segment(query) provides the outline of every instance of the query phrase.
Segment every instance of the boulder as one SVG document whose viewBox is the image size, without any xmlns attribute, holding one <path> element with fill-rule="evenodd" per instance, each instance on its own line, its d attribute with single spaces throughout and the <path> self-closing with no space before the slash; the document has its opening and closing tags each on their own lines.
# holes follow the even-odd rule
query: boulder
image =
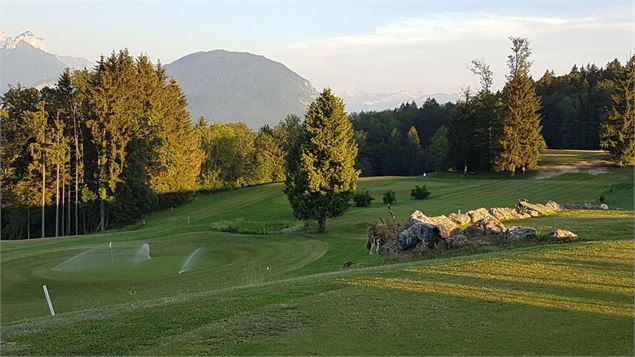
<svg viewBox="0 0 635 357">
<path fill-rule="evenodd" d="M 383 259 L 391 259 L 399 257 L 403 250 L 400 245 L 398 241 L 398 240 L 395 239 L 386 244 L 382 245 L 379 249 L 379 256 Z"/>
<path fill-rule="evenodd" d="M 419 210 L 415 210 L 411 215 L 406 222 L 404 226 L 404 230 L 407 229 L 414 224 L 418 222 L 422 222 L 429 218 L 429 217 L 424 214 L 420 211 Z"/>
<path fill-rule="evenodd" d="M 457 224 L 444 215 L 432 217 L 429 217 L 418 210 L 412 213 L 405 226 L 407 228 L 408 228 L 416 223 L 423 223 L 430 224 L 434 225 L 438 227 L 441 235 L 444 238 L 448 237 L 454 229 L 458 228 Z"/>
<path fill-rule="evenodd" d="M 432 249 L 441 239 L 440 232 L 438 227 L 432 224 L 416 222 L 408 228 L 399 233 L 397 240 L 399 243 L 402 249 L 407 249 L 416 245 L 421 242 L 422 242 Z"/>
<path fill-rule="evenodd" d="M 600 204 L 599 208 L 603 210 L 608 210 L 609 208 L 607 204 L 601 203 L 603 204 Z"/>
<path fill-rule="evenodd" d="M 487 215 L 487 216 L 481 219 L 469 226 L 464 230 L 464 234 L 469 238 L 483 236 L 497 236 L 501 234 L 506 232 L 507 230 L 503 223 L 491 215 Z"/>
<path fill-rule="evenodd" d="M 449 219 L 459 226 L 463 226 L 468 225 L 472 223 L 470 216 L 467 214 L 462 214 L 452 213 L 448 215 Z"/>
<path fill-rule="evenodd" d="M 553 212 L 554 213 L 558 212 L 562 210 L 562 207 L 557 202 L 550 200 L 545 205 L 546 207 L 551 209 Z"/>
<path fill-rule="evenodd" d="M 511 220 L 528 218 L 531 217 L 527 214 L 523 214 L 519 213 L 516 209 L 512 208 L 502 207 L 489 208 L 489 214 L 502 221 L 507 220 Z"/>
<path fill-rule="evenodd" d="M 561 210 L 561 206 L 553 201 L 549 201 L 546 205 L 540 204 L 535 204 L 524 201 L 520 201 L 518 204 L 518 208 L 520 212 L 524 212 L 528 214 L 533 217 L 547 216 L 555 214 Z"/>
<path fill-rule="evenodd" d="M 468 242 L 468 237 L 459 231 L 458 233 L 453 234 L 446 239 L 446 247 L 449 249 L 458 249 L 465 246 Z"/>
<path fill-rule="evenodd" d="M 579 239 L 578 235 L 570 231 L 555 228 L 544 234 L 542 238 L 552 243 L 564 243 L 577 241 Z"/>
<path fill-rule="evenodd" d="M 379 254 L 382 259 L 395 259 L 407 257 L 415 255 L 422 255 L 429 251 L 433 250 L 440 247 L 442 248 L 446 245 L 439 233 L 439 229 L 436 225 L 418 222 L 414 222 L 411 226 L 400 232 L 397 238 L 381 246 L 379 250 Z"/>
<path fill-rule="evenodd" d="M 414 255 L 423 255 L 433 250 L 434 248 L 429 247 L 428 245 L 422 242 L 421 242 L 418 244 L 413 248 L 409 251 Z"/>
<path fill-rule="evenodd" d="M 518 241 L 522 240 L 531 239 L 536 237 L 536 229 L 532 227 L 512 226 L 504 233 L 503 238 L 511 240 L 518 240 Z"/>
<path fill-rule="evenodd" d="M 478 208 L 480 209 L 472 210 L 468 211 L 467 214 L 470 218 L 471 223 L 474 223 L 484 218 L 490 214 L 486 208 Z"/>
</svg>

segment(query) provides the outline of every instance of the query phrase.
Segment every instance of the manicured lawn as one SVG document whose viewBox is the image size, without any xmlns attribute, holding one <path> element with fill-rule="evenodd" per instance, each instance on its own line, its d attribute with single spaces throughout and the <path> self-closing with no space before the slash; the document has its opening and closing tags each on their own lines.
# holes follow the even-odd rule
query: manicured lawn
<svg viewBox="0 0 635 357">
<path fill-rule="evenodd" d="M 604 174 L 570 173 L 547 179 L 493 175 L 460 176 L 444 174 L 421 177 L 385 177 L 361 179 L 360 189 L 369 190 L 376 199 L 369 208 L 353 208 L 343 216 L 327 222 L 327 233 L 319 235 L 295 221 L 280 183 L 200 196 L 188 205 L 146 216 L 146 225 L 138 224 L 119 231 L 90 236 L 1 242 L 1 346 L 3 355 L 178 355 L 182 354 L 265 355 L 393 355 L 397 354 L 418 355 L 633 355 L 634 313 L 633 169 L 612 169 Z M 397 192 L 397 202 L 391 209 L 402 221 L 416 208 L 432 216 L 482 207 L 512 206 L 519 200 L 573 202 L 597 202 L 603 195 L 611 211 L 570 211 L 554 216 L 509 223 L 534 226 L 541 232 L 557 227 L 573 230 L 583 239 L 578 243 L 563 245 L 540 245 L 472 255 L 445 255 L 423 260 L 384 264 L 365 250 L 366 225 L 388 215 L 380 195 L 389 188 Z M 263 235 L 221 232 L 211 226 L 237 221 L 246 222 L 249 228 L 285 226 L 286 232 Z M 410 199 L 409 190 L 424 183 L 433 194 L 423 202 Z M 49 318 L 41 284 L 47 284 L 58 316 Z M 144 242 L 149 245 L 151 259 L 137 262 L 135 254 Z M 201 247 L 188 272 L 178 274 L 187 257 Z M 577 160 L 597 159 L 594 153 L 581 153 Z M 65 266 L 73 269 L 51 269 L 80 254 Z M 350 270 L 341 267 L 348 259 L 354 263 Z"/>
</svg>

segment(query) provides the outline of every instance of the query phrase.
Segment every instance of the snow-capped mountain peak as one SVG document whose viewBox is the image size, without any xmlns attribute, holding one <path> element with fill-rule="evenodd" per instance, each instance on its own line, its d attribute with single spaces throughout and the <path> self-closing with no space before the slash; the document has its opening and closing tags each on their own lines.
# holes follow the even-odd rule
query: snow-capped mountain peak
<svg viewBox="0 0 635 357">
<path fill-rule="evenodd" d="M 13 49 L 17 47 L 21 42 L 28 44 L 43 51 L 48 52 L 46 44 L 42 37 L 38 37 L 30 31 L 27 31 L 15 37 L 8 36 L 4 33 L 0 32 L 0 48 L 7 49 Z"/>
</svg>

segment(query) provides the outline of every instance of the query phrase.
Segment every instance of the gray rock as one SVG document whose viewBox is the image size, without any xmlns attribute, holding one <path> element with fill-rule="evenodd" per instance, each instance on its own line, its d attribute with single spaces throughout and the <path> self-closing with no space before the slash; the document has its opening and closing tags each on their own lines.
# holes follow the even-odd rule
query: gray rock
<svg viewBox="0 0 635 357">
<path fill-rule="evenodd" d="M 469 238 L 483 236 L 497 236 L 507 231 L 507 230 L 503 223 L 494 217 L 489 215 L 474 223 L 468 227 L 464 230 L 464 234 Z"/>
<path fill-rule="evenodd" d="M 561 206 L 565 209 L 601 209 L 602 205 L 594 204 L 586 202 L 581 204 L 575 203 L 565 203 Z"/>
<path fill-rule="evenodd" d="M 534 238 L 536 237 L 536 229 L 532 227 L 512 226 L 504 233 L 503 238 L 511 240 L 524 240 Z"/>
<path fill-rule="evenodd" d="M 468 242 L 468 237 L 462 233 L 459 232 L 452 235 L 446 239 L 446 245 L 448 249 L 458 249 L 465 246 Z"/>
<path fill-rule="evenodd" d="M 429 217 L 417 210 L 418 211 L 413 212 L 405 225 L 406 229 L 418 222 L 421 223 L 431 224 L 437 226 L 439 229 L 441 237 L 447 238 L 454 229 L 458 228 L 457 224 L 444 215 L 432 217 Z"/>
<path fill-rule="evenodd" d="M 401 246 L 398 241 L 398 240 L 395 239 L 386 244 L 382 245 L 379 250 L 379 256 L 383 259 L 392 259 L 397 257 L 401 254 L 403 250 Z"/>
<path fill-rule="evenodd" d="M 601 203 L 603 204 L 600 204 L 599 208 L 603 210 L 608 210 L 609 208 L 607 204 Z"/>
<path fill-rule="evenodd" d="M 411 248 L 420 242 L 422 242 L 432 249 L 441 239 L 439 227 L 432 224 L 416 222 L 408 228 L 399 233 L 397 240 L 403 249 Z"/>
<path fill-rule="evenodd" d="M 570 231 L 555 228 L 544 234 L 542 238 L 552 243 L 564 243 L 577 241 L 579 239 L 578 235 Z"/>
</svg>

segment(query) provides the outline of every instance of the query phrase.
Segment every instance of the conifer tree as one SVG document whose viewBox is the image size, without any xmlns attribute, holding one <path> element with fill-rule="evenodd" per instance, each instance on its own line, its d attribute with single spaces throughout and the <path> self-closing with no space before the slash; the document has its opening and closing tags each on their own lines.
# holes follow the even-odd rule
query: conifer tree
<svg viewBox="0 0 635 357">
<path fill-rule="evenodd" d="M 333 95 L 330 89 L 325 89 L 317 99 L 308 106 L 302 132 L 298 143 L 299 155 L 293 159 L 298 161 L 287 166 L 297 168 L 297 170 L 287 172 L 285 192 L 293 208 L 294 214 L 298 219 L 316 219 L 318 223 L 318 231 L 323 232 L 326 227 L 326 219 L 342 215 L 349 208 L 351 195 L 356 189 L 359 171 L 354 168 L 357 151 L 357 146 L 353 139 L 353 130 L 352 125 L 345 112 L 343 103 L 341 99 Z"/>
<path fill-rule="evenodd" d="M 618 166 L 631 165 L 635 163 L 634 151 L 635 147 L 634 118 L 635 114 L 634 110 L 635 90 L 634 86 L 635 76 L 635 57 L 632 57 L 627 63 L 619 78 L 615 82 L 615 92 L 611 97 L 612 103 L 607 116 L 601 128 L 601 147 L 608 151 L 610 159 Z"/>
<path fill-rule="evenodd" d="M 531 53 L 528 40 L 523 38 L 512 38 L 512 54 L 508 56 L 508 64 L 510 71 L 502 95 L 502 106 L 499 117 L 500 132 L 497 141 L 497 150 L 493 164 L 496 171 L 510 171 L 512 176 L 519 167 L 525 174 L 525 169 L 530 169 L 536 166 L 540 157 L 540 150 L 546 147 L 544 140 L 541 134 L 540 116 L 539 112 L 540 102 L 536 94 L 533 83 L 529 75 L 530 62 L 529 57 Z"/>
</svg>

